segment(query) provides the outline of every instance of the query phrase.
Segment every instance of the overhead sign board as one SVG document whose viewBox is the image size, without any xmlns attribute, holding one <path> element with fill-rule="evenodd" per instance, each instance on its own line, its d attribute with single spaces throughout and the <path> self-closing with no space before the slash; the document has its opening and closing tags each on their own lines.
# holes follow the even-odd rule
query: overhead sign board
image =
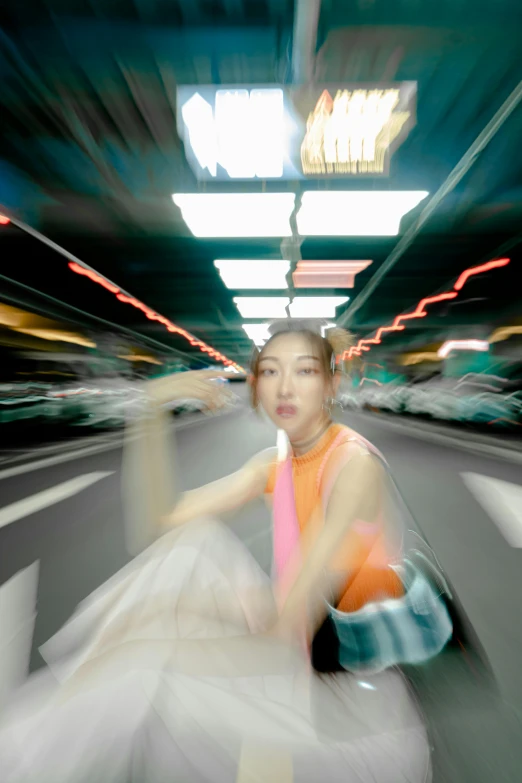
<svg viewBox="0 0 522 783">
<path fill-rule="evenodd" d="M 307 86 L 293 87 L 274 85 L 240 86 L 180 86 L 177 92 L 177 118 L 178 132 L 184 144 L 188 162 L 199 180 L 216 181 L 257 180 L 287 180 L 307 178 L 339 178 L 388 176 L 391 157 L 416 122 L 416 82 L 402 82 L 392 84 Z"/>
</svg>

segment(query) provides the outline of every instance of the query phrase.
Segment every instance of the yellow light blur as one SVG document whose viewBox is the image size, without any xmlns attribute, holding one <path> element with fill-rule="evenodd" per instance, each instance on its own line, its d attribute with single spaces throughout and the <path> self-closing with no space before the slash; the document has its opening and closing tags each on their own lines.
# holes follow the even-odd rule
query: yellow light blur
<svg viewBox="0 0 522 783">
<path fill-rule="evenodd" d="M 437 352 L 421 352 L 417 353 L 407 354 L 400 358 L 398 363 L 404 366 L 409 366 L 413 365 L 418 364 L 425 361 L 436 362 L 440 361 L 440 357 L 439 357 Z"/>
<path fill-rule="evenodd" d="M 136 362 L 144 362 L 156 365 L 161 365 L 164 363 L 152 357 L 147 355 L 138 355 L 133 354 L 129 355 L 121 355 L 117 357 L 120 359 Z"/>
<path fill-rule="evenodd" d="M 21 310 L 4 304 L 0 304 L 0 325 L 11 327 L 17 327 L 22 325 L 24 320 L 29 314 Z"/>
<path fill-rule="evenodd" d="M 522 326 L 508 326 L 506 327 L 500 327 L 495 330 L 490 337 L 489 340 L 490 343 L 494 343 L 502 341 L 507 339 L 511 336 L 517 334 L 522 334 Z"/>
<path fill-rule="evenodd" d="M 96 348 L 96 343 L 76 333 L 50 329 L 28 328 L 13 328 L 14 331 L 41 339 L 50 341 L 65 342 L 91 348 Z"/>
<path fill-rule="evenodd" d="M 55 321 L 50 320 L 37 315 L 31 312 L 0 303 L 0 325 L 5 326 L 18 333 L 49 341 L 64 342 L 79 345 L 85 347 L 92 348 L 96 348 L 96 343 L 78 333 L 58 328 L 59 324 Z"/>
</svg>

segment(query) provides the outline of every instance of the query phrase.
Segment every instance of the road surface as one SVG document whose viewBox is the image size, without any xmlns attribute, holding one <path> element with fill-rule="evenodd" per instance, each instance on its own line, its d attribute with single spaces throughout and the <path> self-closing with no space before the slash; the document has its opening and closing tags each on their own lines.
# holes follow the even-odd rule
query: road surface
<svg viewBox="0 0 522 783">
<path fill-rule="evenodd" d="M 447 445 L 438 445 L 387 427 L 378 417 L 347 414 L 345 420 L 384 452 L 405 498 L 454 585 L 490 657 L 503 697 L 499 708 L 455 716 L 448 710 L 439 716 L 434 740 L 436 751 L 436 783 L 466 781 L 473 783 L 514 783 L 521 779 L 522 759 L 522 624 L 519 619 L 522 584 L 522 478 L 519 463 L 476 455 Z M 34 470 L 22 460 L 13 467 L 8 463 L 0 464 L 0 586 L 0 600 L 8 578 L 39 560 L 38 608 L 31 660 L 33 670 L 42 664 L 37 648 L 64 623 L 79 602 L 130 559 L 125 549 L 120 493 L 121 448 L 108 436 L 99 436 L 100 451 L 81 443 L 86 453 L 71 459 L 65 446 L 47 452 Z M 235 470 L 253 453 L 275 443 L 275 430 L 249 409 L 242 409 L 213 419 L 200 418 L 177 432 L 182 486 L 188 490 Z M 229 521 L 265 569 L 270 569 L 269 516 L 262 503 L 255 503 Z"/>
</svg>

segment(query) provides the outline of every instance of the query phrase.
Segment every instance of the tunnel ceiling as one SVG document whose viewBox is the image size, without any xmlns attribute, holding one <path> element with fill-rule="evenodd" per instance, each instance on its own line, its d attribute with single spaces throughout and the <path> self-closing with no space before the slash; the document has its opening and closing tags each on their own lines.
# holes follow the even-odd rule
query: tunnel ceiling
<svg viewBox="0 0 522 783">
<path fill-rule="evenodd" d="M 0 4 L 0 50 L 2 145 L 0 152 L 0 208 L 39 230 L 162 314 L 236 360 L 244 362 L 252 347 L 241 328 L 242 320 L 213 266 L 214 258 L 280 258 L 280 240 L 202 240 L 193 238 L 171 202 L 172 192 L 198 189 L 176 131 L 175 98 L 177 84 L 286 83 L 290 81 L 294 0 L 27 0 Z M 522 5 L 512 0 L 345 0 L 322 0 L 313 77 L 317 83 L 414 81 L 418 83 L 417 125 L 392 159 L 390 176 L 377 187 L 426 190 L 433 195 L 522 78 L 520 47 Z M 450 287 L 463 270 L 500 255 L 512 257 L 511 266 L 472 279 L 457 301 L 434 307 L 429 316 L 409 325 L 403 333 L 390 337 L 389 346 L 396 349 L 479 332 L 481 323 L 497 324 L 520 315 L 516 271 L 520 270 L 522 215 L 521 107 L 513 112 L 471 168 L 354 317 L 351 327 L 361 337 L 417 304 L 420 299 Z M 0 226 L 1 274 L 88 312 L 182 348 L 188 347 L 93 283 L 69 273 L 66 260 L 12 226 Z M 355 288 L 346 292 L 355 299 L 401 238 L 306 238 L 299 249 L 303 259 L 373 259 L 373 265 L 355 277 Z M 0 280 L 6 295 L 35 298 L 35 294 Z M 403 221 L 402 232 L 419 212 Z"/>
</svg>

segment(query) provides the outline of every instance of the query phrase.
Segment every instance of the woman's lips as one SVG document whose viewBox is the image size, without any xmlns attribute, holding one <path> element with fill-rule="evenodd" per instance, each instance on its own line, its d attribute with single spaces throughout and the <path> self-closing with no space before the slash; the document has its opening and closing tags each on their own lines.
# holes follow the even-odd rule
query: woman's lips
<svg viewBox="0 0 522 783">
<path fill-rule="evenodd" d="M 294 416 L 297 412 L 297 407 L 290 405 L 280 405 L 276 410 L 277 415 L 282 418 L 288 418 Z"/>
</svg>

